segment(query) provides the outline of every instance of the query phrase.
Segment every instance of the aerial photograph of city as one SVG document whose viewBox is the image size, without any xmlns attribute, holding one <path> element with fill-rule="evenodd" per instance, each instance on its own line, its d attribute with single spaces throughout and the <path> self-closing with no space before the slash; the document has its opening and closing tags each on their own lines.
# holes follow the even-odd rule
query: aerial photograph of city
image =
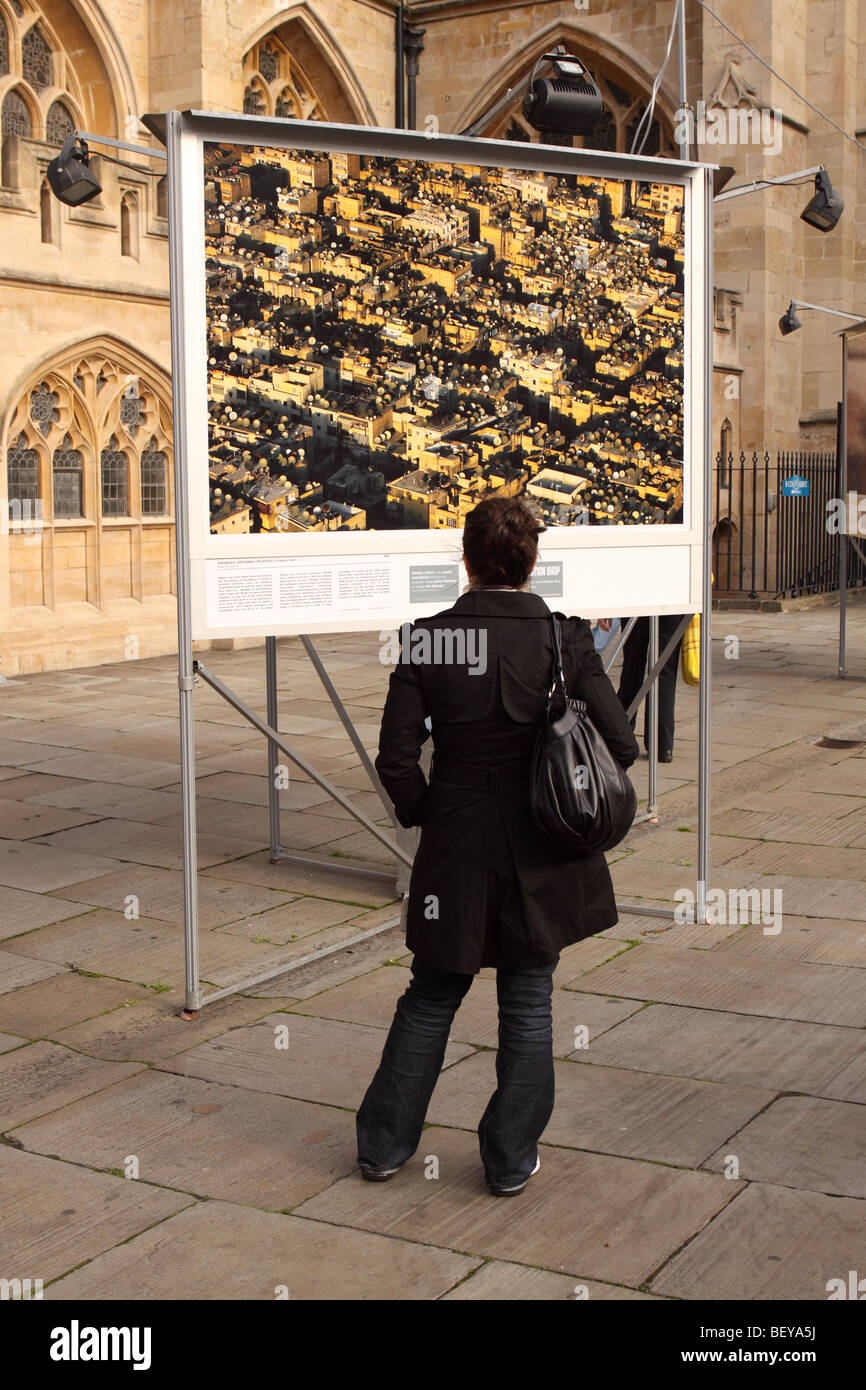
<svg viewBox="0 0 866 1390">
<path fill-rule="evenodd" d="M 294 149 L 206 144 L 204 157 L 209 439 L 210 530 L 214 534 L 460 528 L 467 513 L 484 497 L 521 495 L 550 526 L 656 524 L 682 520 L 684 272 L 683 188 L 677 185 L 441 161 Z"/>
</svg>

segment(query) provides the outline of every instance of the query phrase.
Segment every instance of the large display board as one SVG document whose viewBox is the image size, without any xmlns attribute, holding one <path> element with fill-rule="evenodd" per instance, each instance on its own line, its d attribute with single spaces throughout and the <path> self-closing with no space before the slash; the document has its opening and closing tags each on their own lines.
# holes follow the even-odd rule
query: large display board
<svg viewBox="0 0 866 1390">
<path fill-rule="evenodd" d="M 383 628 L 438 611 L 454 601 L 464 585 L 459 534 L 466 515 L 484 496 L 522 496 L 546 524 L 532 586 L 555 608 L 592 616 L 696 611 L 701 605 L 708 321 L 705 265 L 708 166 L 550 147 L 261 118 L 185 113 L 170 124 L 173 339 L 177 418 L 178 525 L 187 527 L 193 635 L 198 638 Z"/>
</svg>

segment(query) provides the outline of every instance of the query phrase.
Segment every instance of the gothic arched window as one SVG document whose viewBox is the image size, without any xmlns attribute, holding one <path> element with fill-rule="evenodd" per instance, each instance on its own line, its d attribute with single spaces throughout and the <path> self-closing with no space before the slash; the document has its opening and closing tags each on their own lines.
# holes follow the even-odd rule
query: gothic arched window
<svg viewBox="0 0 866 1390">
<path fill-rule="evenodd" d="M 37 93 L 53 85 L 53 65 L 51 49 L 37 26 L 34 25 L 24 36 L 21 47 L 22 57 L 22 74 L 24 78 Z"/>
<path fill-rule="evenodd" d="M 148 447 L 141 455 L 141 510 L 143 516 L 154 515 L 164 515 L 167 511 L 167 461 L 166 454 L 158 448 L 156 438 L 151 437 Z"/>
<path fill-rule="evenodd" d="M 109 441 L 108 447 L 101 451 L 101 480 L 102 512 L 103 516 L 129 516 L 128 497 L 128 458 L 126 453 L 120 449 L 117 436 L 113 434 Z"/>
<path fill-rule="evenodd" d="M 137 259 L 139 251 L 138 206 L 136 197 L 132 192 L 126 192 L 121 199 L 120 217 L 121 223 L 121 255 L 132 258 Z"/>
<path fill-rule="evenodd" d="M 8 33 L 5 22 L 1 14 L 0 17 L 0 76 L 9 74 L 9 42 Z"/>
<path fill-rule="evenodd" d="M 248 114 L 273 115 L 282 118 L 321 120 L 327 119 L 323 105 L 311 82 L 277 34 L 272 34 L 251 49 L 244 59 L 244 112 Z"/>
<path fill-rule="evenodd" d="M 82 489 L 83 467 L 83 459 L 80 451 L 73 448 L 70 434 L 64 436 L 60 447 L 54 450 L 52 459 L 54 517 L 83 517 L 83 493 Z"/>
<path fill-rule="evenodd" d="M 46 139 L 49 144 L 61 146 L 68 137 L 74 133 L 75 123 L 65 103 L 57 99 L 51 105 L 46 116 Z"/>
<path fill-rule="evenodd" d="M 31 137 L 33 132 L 33 125 L 30 110 L 26 102 L 16 91 L 12 90 L 5 96 L 2 107 L 2 135 L 4 139 L 11 134 L 26 137 Z"/>
<path fill-rule="evenodd" d="M 22 431 L 7 451 L 7 487 L 9 503 L 35 502 L 39 496 L 39 478 L 38 457 L 35 449 L 29 446 L 27 437 Z"/>
<path fill-rule="evenodd" d="M 603 62 L 588 61 L 588 67 L 602 95 L 603 112 L 595 131 L 590 135 L 573 137 L 572 143 L 578 147 L 598 149 L 614 152 L 628 152 L 636 126 L 646 106 L 647 94 L 626 86 L 627 79 L 618 73 L 616 78 L 609 75 Z M 493 121 L 482 133 L 487 137 L 538 142 L 541 137 L 522 114 L 522 98 L 518 96 L 511 107 Z M 643 150 L 643 154 L 676 152 L 673 139 L 665 124 L 657 119 L 652 124 Z"/>
<path fill-rule="evenodd" d="M 264 93 L 257 83 L 249 83 L 245 90 L 243 108 L 244 114 L 257 115 L 266 115 L 266 99 Z"/>
</svg>

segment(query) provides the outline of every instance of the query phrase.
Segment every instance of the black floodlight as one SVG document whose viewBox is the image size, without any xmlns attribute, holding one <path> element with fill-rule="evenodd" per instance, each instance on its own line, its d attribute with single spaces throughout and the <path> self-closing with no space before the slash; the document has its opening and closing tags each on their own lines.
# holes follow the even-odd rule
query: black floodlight
<svg viewBox="0 0 866 1390">
<path fill-rule="evenodd" d="M 594 132 L 602 114 L 603 104 L 601 93 L 583 63 L 573 55 L 567 53 L 560 44 L 553 51 L 542 54 L 536 63 L 529 80 L 522 106 L 524 116 L 537 130 L 586 135 Z M 553 76 L 537 77 L 539 67 L 545 60 L 553 64 Z"/>
<path fill-rule="evenodd" d="M 73 133 L 65 141 L 58 156 L 48 164 L 46 174 L 51 190 L 60 201 L 71 206 L 81 205 L 101 193 L 102 187 L 89 168 L 89 152 L 86 142 Z"/>
<path fill-rule="evenodd" d="M 824 233 L 828 232 L 836 226 L 844 208 L 844 200 L 833 188 L 826 170 L 820 170 L 815 177 L 815 194 L 801 214 L 801 219 L 811 226 Z"/>
<path fill-rule="evenodd" d="M 802 325 L 795 311 L 795 302 L 791 301 L 788 308 L 783 316 L 779 319 L 779 327 L 782 334 L 787 335 L 799 329 Z"/>
</svg>

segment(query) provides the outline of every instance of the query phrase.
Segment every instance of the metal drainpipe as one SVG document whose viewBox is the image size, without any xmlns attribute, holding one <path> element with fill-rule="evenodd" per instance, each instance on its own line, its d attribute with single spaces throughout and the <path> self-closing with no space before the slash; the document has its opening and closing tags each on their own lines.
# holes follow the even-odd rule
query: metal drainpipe
<svg viewBox="0 0 866 1390">
<path fill-rule="evenodd" d="M 424 46 L 423 41 L 424 29 L 406 25 L 404 29 L 404 51 L 406 63 L 408 116 L 407 121 L 408 129 L 413 130 L 417 129 L 416 120 L 416 80 L 419 68 L 419 59 Z"/>
<path fill-rule="evenodd" d="M 404 86 L 404 0 L 399 0 L 395 21 L 395 127 L 399 129 L 405 129 Z"/>
</svg>

